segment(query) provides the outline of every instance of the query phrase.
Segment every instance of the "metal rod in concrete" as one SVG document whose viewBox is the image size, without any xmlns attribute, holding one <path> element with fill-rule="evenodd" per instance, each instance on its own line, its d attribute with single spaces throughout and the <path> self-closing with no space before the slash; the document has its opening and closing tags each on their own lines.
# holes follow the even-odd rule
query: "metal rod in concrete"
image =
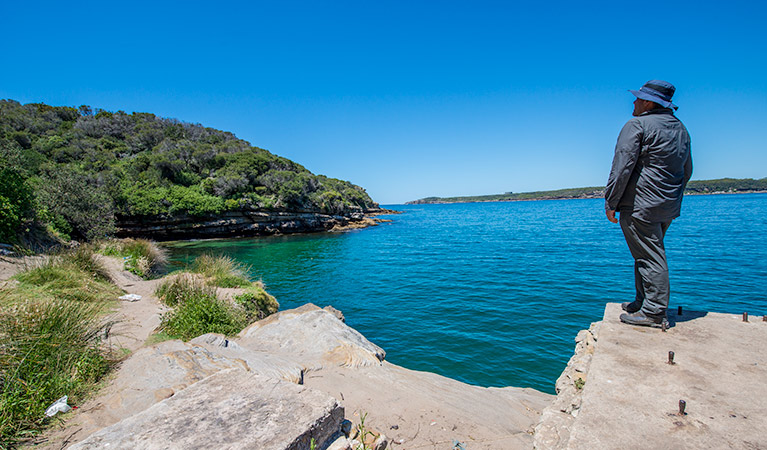
<svg viewBox="0 0 767 450">
<path fill-rule="evenodd" d="M 681 416 L 685 415 L 686 404 L 685 400 L 679 400 L 679 415 Z"/>
<path fill-rule="evenodd" d="M 665 321 L 663 321 L 661 325 L 661 328 L 663 332 L 666 332 L 667 330 L 667 322 Z"/>
<path fill-rule="evenodd" d="M 743 322 L 748 322 L 748 314 L 749 313 L 745 312 L 743 314 Z"/>
<path fill-rule="evenodd" d="M 673 365 L 675 364 L 674 359 L 675 354 L 673 351 L 669 351 L 668 356 L 668 364 Z"/>
</svg>

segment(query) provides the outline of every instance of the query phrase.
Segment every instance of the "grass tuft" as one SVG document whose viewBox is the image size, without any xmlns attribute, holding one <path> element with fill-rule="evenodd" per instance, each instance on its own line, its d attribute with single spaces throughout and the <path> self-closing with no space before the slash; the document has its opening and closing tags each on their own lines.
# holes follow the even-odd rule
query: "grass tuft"
<svg viewBox="0 0 767 450">
<path fill-rule="evenodd" d="M 188 340 L 206 333 L 219 333 L 229 336 L 237 335 L 247 324 L 245 314 L 226 301 L 218 299 L 215 294 L 215 290 L 207 286 L 190 285 L 183 288 L 184 295 L 176 299 L 175 308 L 164 315 L 162 321 L 162 331 L 170 337 Z M 180 276 L 177 280 L 185 280 Z"/>
<path fill-rule="evenodd" d="M 170 276 L 161 283 L 155 291 L 155 295 L 168 306 L 176 306 L 187 298 L 203 293 L 203 294 L 215 296 L 216 291 L 215 287 L 211 287 L 206 284 L 205 280 L 194 274 L 184 272 L 176 274 Z"/>
<path fill-rule="evenodd" d="M 20 282 L 17 288 L 8 293 L 9 297 L 21 301 L 31 298 L 35 299 L 64 300 L 98 303 L 113 299 L 121 295 L 122 291 L 110 282 L 107 271 L 96 259 L 90 247 L 82 246 L 75 250 L 45 257 L 39 262 L 28 267 L 13 277 Z"/>
<path fill-rule="evenodd" d="M 207 253 L 196 258 L 191 267 L 191 271 L 202 275 L 210 279 L 212 284 L 219 287 L 228 288 L 246 287 L 251 284 L 247 277 L 248 267 L 238 262 L 227 256 L 214 256 Z"/>
<path fill-rule="evenodd" d="M 99 252 L 105 255 L 123 257 L 125 262 L 125 269 L 143 278 L 148 278 L 161 272 L 166 265 L 168 260 L 167 251 L 158 245 L 153 241 L 145 239 L 136 239 L 128 238 L 126 239 L 112 239 L 100 242 L 97 246 Z"/>
<path fill-rule="evenodd" d="M 230 336 L 237 334 L 247 325 L 278 311 L 279 305 L 275 298 L 266 292 L 262 282 L 250 282 L 246 277 L 247 267 L 225 256 L 202 255 L 193 262 L 190 268 L 191 272 L 182 272 L 169 276 L 157 289 L 155 293 L 165 304 L 174 308 L 163 316 L 161 335 L 157 339 L 178 338 L 188 340 L 206 333 L 219 333 Z M 217 296 L 217 287 L 228 288 L 237 287 L 244 290 L 229 300 Z"/>
</svg>

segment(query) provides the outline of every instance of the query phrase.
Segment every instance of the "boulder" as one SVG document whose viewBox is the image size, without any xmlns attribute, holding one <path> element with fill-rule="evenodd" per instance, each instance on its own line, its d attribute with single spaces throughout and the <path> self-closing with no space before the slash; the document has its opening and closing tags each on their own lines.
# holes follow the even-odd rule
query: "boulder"
<svg viewBox="0 0 767 450">
<path fill-rule="evenodd" d="M 108 446 L 112 449 L 241 449 L 290 450 L 308 449 L 313 438 L 321 448 L 336 439 L 345 411 L 337 401 L 326 394 L 291 383 L 247 372 L 244 368 L 234 368 L 219 372 L 183 390 L 142 412 L 95 433 L 83 441 L 70 448 L 74 450 L 99 449 Z"/>
<path fill-rule="evenodd" d="M 241 332 L 236 342 L 241 346 L 250 350 L 261 351 L 284 356 L 299 362 L 309 369 L 318 370 L 325 366 L 361 367 L 380 364 L 385 359 L 385 351 L 369 341 L 361 334 L 339 320 L 335 315 L 312 304 L 308 304 L 299 308 L 285 311 L 275 314 L 253 324 Z"/>
</svg>

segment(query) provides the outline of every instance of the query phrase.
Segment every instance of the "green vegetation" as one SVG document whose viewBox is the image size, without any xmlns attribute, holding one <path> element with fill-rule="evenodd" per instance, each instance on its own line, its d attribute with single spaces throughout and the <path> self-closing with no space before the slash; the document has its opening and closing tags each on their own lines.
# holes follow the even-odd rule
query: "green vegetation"
<svg viewBox="0 0 767 450">
<path fill-rule="evenodd" d="M 269 294 L 265 291 L 263 283 L 259 282 L 253 282 L 244 293 L 234 296 L 234 302 L 243 309 L 247 323 L 251 323 L 264 318 L 269 315 L 276 313 L 278 311 L 279 305 L 274 297 Z"/>
<path fill-rule="evenodd" d="M 162 332 L 169 337 L 188 340 L 206 333 L 219 333 L 230 336 L 238 333 L 249 324 L 277 312 L 279 305 L 273 296 L 266 292 L 262 283 L 249 281 L 246 276 L 247 269 L 235 262 L 230 258 L 222 256 L 202 255 L 191 264 L 190 271 L 178 273 L 170 276 L 158 287 L 156 294 L 162 301 L 173 309 L 164 316 L 162 322 Z M 217 297 L 217 287 L 229 288 L 234 287 L 240 288 L 230 300 Z"/>
<path fill-rule="evenodd" d="M 596 198 L 604 197 L 604 187 L 584 187 L 545 191 L 540 191 L 521 193 L 508 192 L 503 194 L 476 196 L 452 197 L 429 197 L 407 203 L 411 204 L 454 203 L 477 202 L 488 202 L 553 199 Z M 694 180 L 689 182 L 684 193 L 689 194 L 733 193 L 744 192 L 767 191 L 767 178 L 757 179 L 737 179 L 726 178 L 711 180 Z"/>
<path fill-rule="evenodd" d="M 107 299 L 114 299 L 121 294 L 121 290 L 109 281 L 106 270 L 95 260 L 92 250 L 86 246 L 82 246 L 75 250 L 45 257 L 44 261 L 28 268 L 14 277 L 19 283 L 5 295 L 8 297 L 22 301 L 27 298 L 51 301 L 60 300 L 90 303 L 99 303 Z"/>
<path fill-rule="evenodd" d="M 186 272 L 171 275 L 160 284 L 155 292 L 156 296 L 169 306 L 174 307 L 183 302 L 185 298 L 191 297 L 199 293 L 215 295 L 215 288 L 208 286 L 202 278 Z"/>
<path fill-rule="evenodd" d="M 32 191 L 25 179 L 17 171 L 7 167 L 3 167 L 0 171 L 0 241 L 5 242 L 15 241 L 15 233 L 21 226 L 24 218 L 30 214 L 32 209 Z"/>
<path fill-rule="evenodd" d="M 355 428 L 354 439 L 360 443 L 354 450 L 373 450 L 375 445 L 375 440 L 379 437 L 366 426 L 365 422 L 367 417 L 367 413 L 362 413 L 360 417 L 360 422 Z"/>
<path fill-rule="evenodd" d="M 723 179 L 705 180 L 691 180 L 688 184 L 685 192 L 689 194 L 695 194 L 720 193 L 725 192 L 730 193 L 756 191 L 767 191 L 767 178 L 757 179 L 743 179 L 721 178 Z"/>
<path fill-rule="evenodd" d="M 246 275 L 248 268 L 240 263 L 227 256 L 216 256 L 205 254 L 196 258 L 190 268 L 191 272 L 200 274 L 209 279 L 209 284 L 220 287 L 229 288 L 233 288 L 247 286 L 251 284 Z"/>
<path fill-rule="evenodd" d="M 206 333 L 219 333 L 230 336 L 239 333 L 247 324 L 243 315 L 224 300 L 216 298 L 215 290 L 205 286 L 192 285 L 184 288 L 184 296 L 177 298 L 174 309 L 163 317 L 162 326 L 165 333 L 172 337 L 188 340 Z"/>
<path fill-rule="evenodd" d="M 98 252 L 105 255 L 122 257 L 124 261 L 124 268 L 129 271 L 144 278 L 156 275 L 164 268 L 167 263 L 167 251 L 159 246 L 153 241 L 145 239 L 128 239 L 111 239 L 99 242 L 97 245 Z"/>
<path fill-rule="evenodd" d="M 11 446 L 38 433 L 50 420 L 44 414 L 47 407 L 62 396 L 68 395 L 70 404 L 79 404 L 110 369 L 111 361 L 103 352 L 100 340 L 110 325 L 102 319 L 121 291 L 108 281 L 105 270 L 98 263 L 89 247 L 83 245 L 75 251 L 47 257 L 40 263 L 29 267 L 14 277 L 19 282 L 0 287 L 0 447 Z"/>
<path fill-rule="evenodd" d="M 302 211 L 341 214 L 366 210 L 377 206 L 362 188 L 348 182 L 313 174 L 299 164 L 249 144 L 230 133 L 145 113 L 111 112 L 87 107 L 55 107 L 40 103 L 23 105 L 13 100 L 0 100 L 0 241 L 17 242 L 19 228 L 24 222 L 40 221 L 64 238 L 92 240 L 112 235 L 120 221 L 151 216 L 215 215 L 230 210 Z"/>
</svg>

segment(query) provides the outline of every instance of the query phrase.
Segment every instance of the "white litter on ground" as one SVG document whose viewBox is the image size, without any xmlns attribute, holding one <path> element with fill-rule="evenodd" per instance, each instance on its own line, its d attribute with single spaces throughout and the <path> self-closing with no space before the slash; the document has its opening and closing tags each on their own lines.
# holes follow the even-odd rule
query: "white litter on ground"
<svg viewBox="0 0 767 450">
<path fill-rule="evenodd" d="M 138 301 L 142 298 L 141 295 L 135 294 L 127 294 L 118 298 L 118 300 L 125 301 L 133 302 Z"/>
</svg>

